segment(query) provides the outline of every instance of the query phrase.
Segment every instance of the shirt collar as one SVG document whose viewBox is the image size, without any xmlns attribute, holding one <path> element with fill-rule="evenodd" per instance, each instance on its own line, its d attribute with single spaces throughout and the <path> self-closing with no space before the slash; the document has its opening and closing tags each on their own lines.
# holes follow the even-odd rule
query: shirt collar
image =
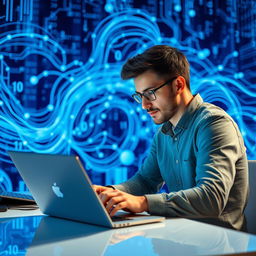
<svg viewBox="0 0 256 256">
<path fill-rule="evenodd" d="M 179 132 L 181 130 L 186 129 L 192 118 L 197 109 L 200 107 L 203 102 L 203 100 L 200 95 L 201 94 L 196 94 L 193 98 L 192 100 L 187 107 L 181 118 L 175 128 L 173 128 L 173 125 L 168 121 L 164 123 L 161 129 L 161 130 L 164 134 L 173 136 Z"/>
</svg>

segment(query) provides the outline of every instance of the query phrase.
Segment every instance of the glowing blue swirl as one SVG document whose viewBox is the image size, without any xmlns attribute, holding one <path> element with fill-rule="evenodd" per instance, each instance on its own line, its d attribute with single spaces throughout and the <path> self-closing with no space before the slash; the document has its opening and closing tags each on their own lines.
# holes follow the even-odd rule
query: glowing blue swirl
<svg viewBox="0 0 256 256">
<path fill-rule="evenodd" d="M 164 36 L 155 17 L 151 16 L 147 13 L 136 9 L 130 9 L 112 13 L 109 5 L 107 9 L 111 14 L 101 21 L 92 33 L 92 51 L 86 63 L 77 60 L 67 61 L 66 53 L 62 46 L 46 31 L 37 26 L 33 26 L 33 32 L 25 32 L 16 29 L 15 24 L 7 24 L 0 27 L 8 27 L 8 33 L 0 33 L 0 64 L 3 68 L 3 73 L 0 79 L 0 128 L 1 132 L 0 141 L 0 152 L 2 156 L 2 162 L 9 163 L 9 159 L 6 155 L 6 149 L 15 149 L 49 153 L 77 153 L 84 161 L 87 169 L 91 169 L 98 172 L 113 173 L 120 167 L 132 166 L 136 168 L 141 164 L 147 153 L 155 127 L 146 113 L 135 103 L 129 98 L 134 89 L 131 81 L 122 82 L 120 78 L 120 68 L 126 59 L 138 53 L 155 44 L 167 44 L 181 49 L 187 56 L 191 64 L 191 83 L 193 92 L 200 92 L 205 100 L 211 102 L 219 102 L 237 122 L 243 134 L 250 158 L 256 158 L 255 121 L 255 106 L 256 90 L 241 72 L 234 73 L 229 62 L 236 60 L 238 53 L 233 51 L 217 64 L 211 61 L 212 50 L 191 47 L 196 44 L 196 38 L 191 35 L 182 41 L 179 25 L 173 20 L 163 16 L 162 20 L 169 29 L 165 32 L 170 36 Z M 45 69 L 32 76 L 26 81 L 17 81 L 14 85 L 10 84 L 12 66 L 6 65 L 13 62 L 17 65 L 33 55 L 40 56 L 45 62 Z M 52 85 L 48 90 L 48 104 L 32 109 L 27 107 L 22 101 L 22 95 L 26 93 L 26 89 L 41 87 L 48 78 Z"/>
</svg>

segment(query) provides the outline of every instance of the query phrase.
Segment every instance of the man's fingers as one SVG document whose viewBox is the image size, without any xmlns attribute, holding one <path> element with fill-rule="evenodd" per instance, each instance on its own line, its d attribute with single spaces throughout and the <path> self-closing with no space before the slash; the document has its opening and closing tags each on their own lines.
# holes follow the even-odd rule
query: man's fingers
<svg viewBox="0 0 256 256">
<path fill-rule="evenodd" d="M 127 208 L 127 203 L 123 201 L 123 202 L 118 203 L 118 204 L 113 207 L 112 208 L 109 214 L 110 214 L 111 217 L 115 215 L 117 211 Z"/>
<path fill-rule="evenodd" d="M 103 191 L 103 192 L 99 194 L 99 197 L 103 204 L 106 206 L 109 200 L 111 200 L 112 197 L 117 196 L 117 193 L 119 193 L 115 190 L 111 190 L 113 189 L 109 190 L 109 188 L 107 191 Z"/>
<path fill-rule="evenodd" d="M 136 213 L 139 212 L 147 211 L 148 208 L 146 198 L 143 196 L 134 196 L 119 190 L 118 190 L 109 189 L 105 190 L 99 194 L 99 198 L 103 204 L 106 208 L 107 212 L 112 216 L 119 210 L 123 210 Z"/>
<path fill-rule="evenodd" d="M 99 194 L 105 190 L 105 187 L 97 185 L 92 185 L 92 187 L 97 194 Z"/>
<path fill-rule="evenodd" d="M 107 203 L 106 208 L 109 213 L 113 210 L 111 209 L 116 206 L 116 205 L 124 200 L 122 196 L 115 196 L 117 197 L 112 197 Z"/>
<path fill-rule="evenodd" d="M 94 190 L 98 195 L 105 191 L 111 191 L 114 189 L 112 188 L 107 187 L 103 186 L 97 185 L 92 185 L 92 186 Z"/>
</svg>

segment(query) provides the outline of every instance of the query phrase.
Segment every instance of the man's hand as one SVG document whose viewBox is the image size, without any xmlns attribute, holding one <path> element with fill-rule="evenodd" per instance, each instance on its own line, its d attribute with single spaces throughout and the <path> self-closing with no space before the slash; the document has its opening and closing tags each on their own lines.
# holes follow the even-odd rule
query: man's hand
<svg viewBox="0 0 256 256">
<path fill-rule="evenodd" d="M 147 200 L 145 196 L 136 196 L 123 192 L 119 190 L 112 190 L 114 189 L 108 187 L 96 186 L 95 185 L 93 186 L 103 204 L 105 205 L 106 209 L 110 215 L 110 216 L 114 216 L 117 211 L 120 210 L 124 210 L 129 212 L 138 213 L 145 211 L 148 211 L 148 205 Z"/>
<path fill-rule="evenodd" d="M 102 192 L 107 191 L 112 191 L 113 189 L 114 188 L 104 186 L 96 185 L 92 185 L 93 188 L 98 195 L 100 195 Z"/>
</svg>

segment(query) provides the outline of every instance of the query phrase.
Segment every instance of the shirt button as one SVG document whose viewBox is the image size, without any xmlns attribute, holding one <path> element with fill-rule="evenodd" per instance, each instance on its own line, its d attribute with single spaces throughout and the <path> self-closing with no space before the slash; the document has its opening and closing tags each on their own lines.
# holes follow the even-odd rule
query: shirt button
<svg viewBox="0 0 256 256">
<path fill-rule="evenodd" d="M 177 137 L 175 137 L 174 140 L 177 141 Z"/>
<path fill-rule="evenodd" d="M 180 161 L 176 159 L 176 164 L 180 163 L 178 162 Z"/>
</svg>

